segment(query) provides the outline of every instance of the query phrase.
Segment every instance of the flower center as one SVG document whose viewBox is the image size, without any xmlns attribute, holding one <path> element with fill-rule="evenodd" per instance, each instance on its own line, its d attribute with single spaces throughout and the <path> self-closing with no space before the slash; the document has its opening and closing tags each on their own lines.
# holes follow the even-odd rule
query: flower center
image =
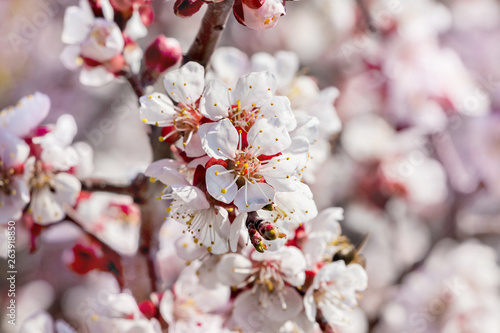
<svg viewBox="0 0 500 333">
<path fill-rule="evenodd" d="M 228 117 L 235 127 L 239 127 L 247 132 L 259 117 L 259 116 L 264 117 L 260 110 L 256 106 L 256 104 L 252 104 L 251 109 L 242 109 L 240 100 L 238 100 L 237 105 L 233 105 L 229 112 Z"/>
<path fill-rule="evenodd" d="M 49 186 L 52 190 L 55 186 L 54 178 L 54 174 L 45 168 L 41 161 L 36 161 L 34 167 L 33 173 L 29 181 L 29 187 L 32 189 L 39 189 L 45 186 Z"/>
</svg>

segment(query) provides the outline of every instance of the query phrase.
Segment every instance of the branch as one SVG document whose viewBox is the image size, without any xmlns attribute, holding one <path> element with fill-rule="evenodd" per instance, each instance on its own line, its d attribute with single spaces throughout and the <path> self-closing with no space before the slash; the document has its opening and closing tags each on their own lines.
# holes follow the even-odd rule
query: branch
<svg viewBox="0 0 500 333">
<path fill-rule="evenodd" d="M 234 2 L 234 0 L 225 0 L 219 3 L 209 4 L 200 26 L 198 33 L 194 41 L 183 60 L 183 64 L 192 61 L 197 62 L 206 68 L 218 43 L 224 29 Z"/>
<path fill-rule="evenodd" d="M 132 73 L 128 73 L 125 75 L 124 76 L 130 84 L 136 95 L 139 98 L 145 94 L 144 88 L 137 75 L 131 74 Z"/>
<path fill-rule="evenodd" d="M 147 177 L 143 174 L 138 174 L 134 180 L 130 184 L 126 184 L 112 183 L 106 180 L 96 178 L 92 178 L 86 179 L 81 181 L 82 187 L 81 191 L 96 192 L 105 192 L 124 195 L 128 195 L 134 197 L 134 202 L 138 203 L 142 203 L 144 200 L 144 186 L 148 181 Z"/>
</svg>

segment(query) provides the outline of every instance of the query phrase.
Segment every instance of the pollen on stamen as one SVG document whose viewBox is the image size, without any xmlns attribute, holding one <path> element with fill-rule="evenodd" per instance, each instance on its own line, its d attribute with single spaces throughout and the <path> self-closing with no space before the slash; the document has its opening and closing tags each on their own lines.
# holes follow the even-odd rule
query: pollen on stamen
<svg viewBox="0 0 500 333">
<path fill-rule="evenodd" d="M 214 172 L 215 176 L 218 176 L 220 174 L 218 173 L 220 172 L 216 171 Z"/>
<path fill-rule="evenodd" d="M 223 188 L 221 190 L 222 195 L 223 194 L 227 193 L 227 189 Z"/>
<path fill-rule="evenodd" d="M 279 141 L 278 137 L 277 139 L 276 137 L 275 141 Z"/>
<path fill-rule="evenodd" d="M 141 120 L 145 123 L 147 123 L 148 120 L 145 118 Z"/>
</svg>

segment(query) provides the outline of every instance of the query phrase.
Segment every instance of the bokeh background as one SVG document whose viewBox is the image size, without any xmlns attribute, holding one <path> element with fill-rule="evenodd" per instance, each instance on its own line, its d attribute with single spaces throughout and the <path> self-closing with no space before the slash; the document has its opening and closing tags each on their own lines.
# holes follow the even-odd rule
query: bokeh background
<svg viewBox="0 0 500 333">
<path fill-rule="evenodd" d="M 296 52 L 301 60 L 301 73 L 314 77 L 321 89 L 334 85 L 341 92 L 334 104 L 343 125 L 341 133 L 331 139 L 331 146 L 311 186 L 319 209 L 336 206 L 345 208 L 343 231 L 356 243 L 368 234 L 368 239 L 362 251 L 367 260 L 369 286 L 360 303 L 359 320 L 347 332 L 479 332 L 490 333 L 500 332 L 500 273 L 498 265 L 500 226 L 500 14 L 500 3 L 495 0 L 304 0 L 287 3 L 287 13 L 273 30 L 254 31 L 240 25 L 231 16 L 221 46 L 234 46 L 248 54 L 284 50 Z M 0 8 L 0 108 L 14 104 L 23 96 L 38 91 L 49 95 L 53 104 L 47 122 L 54 122 L 62 113 L 71 113 L 78 122 L 79 133 L 76 141 L 87 141 L 94 149 L 95 176 L 118 180 L 131 179 L 152 161 L 146 126 L 139 121 L 136 97 L 127 82 L 116 81 L 102 88 L 83 87 L 78 80 L 78 73 L 64 69 L 59 56 L 64 47 L 61 36 L 65 8 L 78 2 L 74 0 L 1 0 Z M 18 231 L 18 255 L 19 321 L 37 309 L 45 309 L 72 322 L 68 293 L 84 293 L 86 289 L 74 289 L 83 279 L 66 268 L 61 259 L 64 251 L 79 235 L 76 229 L 63 225 L 44 235 L 43 244 L 34 255 L 28 253 L 29 234 Z M 187 51 L 197 31 L 204 10 L 190 18 L 180 19 L 173 14 L 171 2 L 154 0 L 156 20 L 140 43 L 144 47 L 160 33 L 176 38 Z M 105 279 L 84 280 L 88 288 L 94 288 Z M 10 332 L 3 315 L 0 331 Z M 6 279 L 2 268 L 2 287 Z"/>
</svg>

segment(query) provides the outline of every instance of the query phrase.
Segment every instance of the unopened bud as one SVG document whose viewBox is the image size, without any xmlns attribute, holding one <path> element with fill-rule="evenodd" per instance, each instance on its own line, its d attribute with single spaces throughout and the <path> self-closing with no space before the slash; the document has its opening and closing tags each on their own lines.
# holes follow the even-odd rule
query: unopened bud
<svg viewBox="0 0 500 333">
<path fill-rule="evenodd" d="M 163 35 L 159 35 L 147 48 L 144 56 L 145 60 L 146 70 L 142 82 L 148 85 L 154 83 L 160 74 L 177 63 L 182 57 L 182 51 L 179 42 L 173 38 L 168 38 Z"/>
<path fill-rule="evenodd" d="M 267 247 L 262 236 L 260 235 L 256 229 L 252 228 L 251 228 L 249 229 L 248 230 L 249 234 L 251 243 L 258 252 L 263 253 L 266 249 L 267 251 Z"/>
<path fill-rule="evenodd" d="M 174 12 L 177 16 L 182 17 L 189 17 L 198 12 L 201 7 L 205 2 L 202 0 L 177 0 L 174 4 Z"/>
<path fill-rule="evenodd" d="M 262 221 L 257 227 L 258 232 L 262 235 L 264 239 L 269 240 L 274 240 L 278 237 L 279 233 L 279 229 L 274 225 L 271 223 L 267 221 Z"/>
<path fill-rule="evenodd" d="M 285 15 L 285 8 L 282 0 L 236 0 L 233 7 L 233 12 L 235 17 L 239 23 L 253 29 L 257 29 L 258 30 L 271 28 L 275 26 L 280 16 Z"/>
</svg>

